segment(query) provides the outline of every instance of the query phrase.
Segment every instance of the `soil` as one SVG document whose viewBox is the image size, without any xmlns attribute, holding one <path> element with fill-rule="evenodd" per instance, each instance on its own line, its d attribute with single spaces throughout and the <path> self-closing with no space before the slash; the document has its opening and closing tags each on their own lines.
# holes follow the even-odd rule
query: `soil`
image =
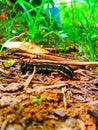
<svg viewBox="0 0 98 130">
<path fill-rule="evenodd" d="M 78 67 L 74 69 L 74 74 L 73 79 L 70 79 L 65 77 L 61 75 L 57 72 L 52 72 L 48 74 L 40 73 L 36 72 L 32 74 L 28 72 L 25 75 L 21 73 L 20 68 L 20 57 L 15 57 L 12 52 L 11 54 L 6 54 L 6 56 L 1 56 L 0 65 L 1 66 L 0 71 L 0 129 L 3 130 L 59 130 L 98 130 L 98 67 Z M 14 60 L 16 61 L 12 64 L 8 65 L 6 61 L 12 61 L 10 60 Z"/>
</svg>

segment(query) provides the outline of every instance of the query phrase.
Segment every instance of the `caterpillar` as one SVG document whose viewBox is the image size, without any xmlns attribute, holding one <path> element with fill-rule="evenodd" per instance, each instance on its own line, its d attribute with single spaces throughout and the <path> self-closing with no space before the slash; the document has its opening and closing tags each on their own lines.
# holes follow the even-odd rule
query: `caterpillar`
<svg viewBox="0 0 98 130">
<path fill-rule="evenodd" d="M 36 67 L 36 71 L 39 72 L 39 71 L 44 72 L 58 72 L 64 76 L 69 77 L 71 79 L 72 79 L 74 74 L 73 69 L 69 66 L 64 64 L 52 63 L 44 62 L 40 62 L 36 63 L 38 62 L 34 63 L 26 62 L 22 62 L 20 69 L 23 74 L 24 74 L 28 71 L 33 72 L 34 69 L 34 65 Z"/>
</svg>

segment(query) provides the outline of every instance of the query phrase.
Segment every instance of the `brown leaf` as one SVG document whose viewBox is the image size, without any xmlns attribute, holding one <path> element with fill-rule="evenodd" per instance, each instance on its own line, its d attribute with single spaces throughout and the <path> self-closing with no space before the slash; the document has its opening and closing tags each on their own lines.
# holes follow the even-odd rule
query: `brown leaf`
<svg viewBox="0 0 98 130">
<path fill-rule="evenodd" d="M 16 91 L 21 88 L 22 88 L 22 85 L 18 83 L 13 82 L 9 84 L 5 89 L 5 91 L 9 91 L 8 92 L 12 91 L 12 92 Z"/>
<path fill-rule="evenodd" d="M 34 54 L 38 54 L 36 53 L 42 54 L 46 54 L 49 52 L 43 48 L 42 48 L 34 43 L 26 42 L 18 42 L 20 41 L 13 42 L 8 42 L 10 41 L 4 43 L 4 47 L 11 48 L 9 49 L 16 50 L 20 50 Z"/>
</svg>

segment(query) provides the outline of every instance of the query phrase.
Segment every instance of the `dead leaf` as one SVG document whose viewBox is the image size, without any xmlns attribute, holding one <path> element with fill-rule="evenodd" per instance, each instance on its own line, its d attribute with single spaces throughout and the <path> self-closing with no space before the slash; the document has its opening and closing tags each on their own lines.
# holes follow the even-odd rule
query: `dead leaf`
<svg viewBox="0 0 98 130">
<path fill-rule="evenodd" d="M 12 91 L 12 92 L 16 91 L 21 88 L 22 88 L 22 85 L 18 83 L 13 82 L 11 83 L 6 87 L 5 86 L 5 91 L 9 91 L 8 92 Z"/>
<path fill-rule="evenodd" d="M 42 48 L 34 43 L 28 42 L 18 42 L 20 41 L 11 42 L 7 41 L 9 42 L 5 42 L 3 46 L 13 50 L 20 50 L 30 53 L 35 54 L 39 54 L 37 53 L 41 54 L 45 54 L 50 53 L 48 51 L 43 48 Z"/>
</svg>

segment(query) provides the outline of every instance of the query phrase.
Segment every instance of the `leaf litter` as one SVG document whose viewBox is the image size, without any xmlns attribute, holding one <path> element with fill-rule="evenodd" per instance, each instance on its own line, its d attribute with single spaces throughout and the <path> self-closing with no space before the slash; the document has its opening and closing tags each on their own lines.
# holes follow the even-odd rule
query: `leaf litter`
<svg viewBox="0 0 98 130">
<path fill-rule="evenodd" d="M 42 73 L 36 73 L 36 69 L 30 74 L 27 72 L 24 76 L 20 71 L 20 67 L 19 58 L 14 65 L 12 64 L 11 66 L 5 67 L 4 66 L 0 68 L 0 129 L 3 130 L 7 130 L 11 129 L 16 130 L 33 130 L 31 129 L 38 130 L 73 130 L 97 130 L 98 128 L 98 82 L 97 84 L 98 76 L 98 72 L 95 68 L 92 70 L 84 68 L 79 68 L 79 67 L 73 72 L 75 73 L 73 79 L 64 79 L 61 75 L 56 72 L 51 72 L 51 73 L 47 75 Z M 5 59 L 1 59 L 5 61 L 6 57 Z M 11 54 L 10 57 L 11 59 Z"/>
</svg>

